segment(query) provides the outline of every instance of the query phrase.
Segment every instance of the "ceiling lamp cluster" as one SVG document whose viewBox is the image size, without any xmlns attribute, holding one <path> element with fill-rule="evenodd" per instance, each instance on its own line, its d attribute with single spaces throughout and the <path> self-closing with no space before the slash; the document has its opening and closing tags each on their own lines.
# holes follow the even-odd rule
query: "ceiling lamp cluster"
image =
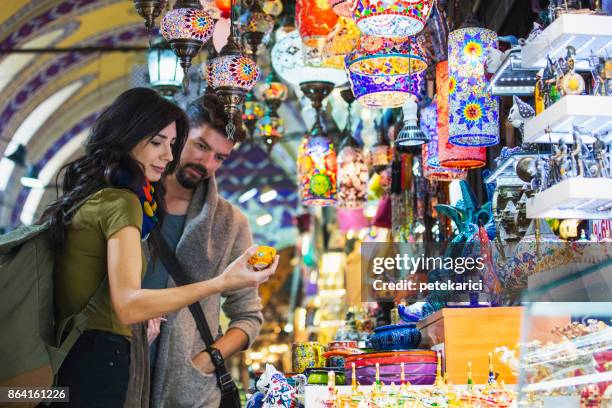
<svg viewBox="0 0 612 408">
<path fill-rule="evenodd" d="M 254 135 L 255 139 L 260 139 L 266 144 L 269 153 L 271 151 L 276 142 L 282 138 L 284 131 L 284 124 L 277 111 L 281 104 L 288 97 L 288 87 L 278 80 L 273 70 L 268 76 L 263 84 L 259 85 L 255 90 L 255 94 L 258 99 L 264 101 L 266 105 L 266 110 L 264 116 L 257 121 L 255 126 Z"/>
</svg>

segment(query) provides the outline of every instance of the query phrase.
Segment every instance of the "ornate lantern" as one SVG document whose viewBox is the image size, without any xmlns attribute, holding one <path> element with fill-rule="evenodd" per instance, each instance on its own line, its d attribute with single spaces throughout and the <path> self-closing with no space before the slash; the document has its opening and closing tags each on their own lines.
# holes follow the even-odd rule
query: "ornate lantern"
<svg viewBox="0 0 612 408">
<path fill-rule="evenodd" d="M 163 36 L 170 44 L 173 50 L 179 58 L 185 75 L 184 75 L 183 85 L 187 88 L 188 72 L 192 60 L 200 50 L 203 44 L 211 38 L 215 21 L 203 10 L 198 0 L 178 0 L 175 5 L 173 10 L 167 13 L 162 20 L 161 27 L 161 31 Z"/>
<path fill-rule="evenodd" d="M 279 81 L 273 70 L 268 76 L 263 84 L 258 85 L 255 89 L 256 96 L 261 100 L 265 101 L 266 107 L 266 113 L 256 124 L 254 136 L 263 140 L 270 152 L 276 142 L 283 136 L 284 130 L 284 124 L 277 111 L 281 104 L 288 97 L 288 90 L 287 86 Z"/>
<path fill-rule="evenodd" d="M 448 62 L 444 61 L 437 64 L 436 69 L 437 109 L 438 117 L 438 145 L 439 161 L 441 166 L 451 168 L 462 169 L 479 168 L 486 164 L 486 147 L 466 147 L 453 145 L 449 141 L 449 93 L 453 84 L 449 79 L 448 72 Z"/>
<path fill-rule="evenodd" d="M 489 84 L 486 78 L 484 67 L 488 52 L 496 47 L 497 41 L 497 34 L 491 30 L 475 27 L 465 27 L 451 32 L 449 36 L 449 58 L 448 62 L 450 82 L 452 86 L 450 90 L 449 131 L 449 140 L 452 144 L 462 146 L 490 146 L 499 143 L 499 113 L 498 98 L 491 95 L 487 89 Z"/>
<path fill-rule="evenodd" d="M 159 16 L 167 4 L 167 0 L 134 0 L 134 5 L 139 15 L 145 19 L 145 27 L 150 34 L 153 27 L 155 19 Z"/>
<path fill-rule="evenodd" d="M 376 76 L 391 76 L 411 74 L 416 74 L 424 71 L 427 67 L 426 59 L 423 50 L 417 41 L 413 37 L 403 38 L 397 38 L 370 36 L 362 36 L 359 41 L 356 49 L 346 57 L 346 66 L 352 72 L 363 75 Z"/>
<path fill-rule="evenodd" d="M 322 124 L 321 111 L 323 99 L 334 89 L 334 83 L 320 81 L 302 83 L 302 91 L 311 100 L 316 112 L 316 120 L 311 130 L 304 138 L 298 152 L 298 183 L 303 204 L 309 206 L 326 206 L 335 204 L 337 187 L 337 165 L 335 149 L 332 142 L 324 130 Z"/>
<path fill-rule="evenodd" d="M 249 58 L 243 55 L 242 51 L 239 44 L 239 39 L 232 14 L 231 23 L 231 34 L 227 44 L 223 47 L 218 56 L 209 62 L 208 73 L 208 83 L 215 91 L 220 99 L 224 104 L 225 111 L 229 119 L 226 127 L 226 131 L 229 139 L 233 141 L 233 136 L 235 132 L 235 126 L 232 119 L 238 112 L 241 108 L 247 93 L 253 88 L 259 77 L 259 70 L 256 64 Z"/>
<path fill-rule="evenodd" d="M 330 67 L 340 69 L 344 69 L 345 66 L 344 59 L 346 55 L 354 50 L 359 40 L 360 36 L 359 30 L 352 19 L 340 17 L 336 25 L 328 35 L 325 42 L 322 53 L 322 66 Z"/>
<path fill-rule="evenodd" d="M 327 1 L 321 0 L 296 0 L 296 24 L 303 42 L 306 46 L 321 49 L 326 37 L 332 30 L 337 21 L 337 17 L 333 12 Z"/>
<path fill-rule="evenodd" d="M 439 162 L 438 151 L 438 121 L 437 104 L 435 101 L 421 110 L 420 124 L 423 132 L 429 136 L 430 141 L 422 146 L 423 176 L 431 180 L 448 181 L 466 178 L 467 172 L 463 170 L 454 169 L 442 167 Z"/>
<path fill-rule="evenodd" d="M 429 16 L 433 8 L 434 0 L 357 0 L 353 12 L 353 17 L 362 33 L 368 35 L 398 37 L 405 37 L 417 34 L 422 31 Z"/>
<path fill-rule="evenodd" d="M 164 40 L 162 36 L 156 36 L 153 40 L 147 55 L 147 59 L 150 85 L 161 94 L 167 97 L 172 97 L 177 90 L 180 89 L 184 74 L 180 67 L 179 59 L 172 50 L 169 44 Z"/>
<path fill-rule="evenodd" d="M 253 135 L 256 123 L 259 119 L 263 117 L 265 108 L 263 103 L 259 101 L 254 97 L 252 92 L 250 92 L 245 96 L 244 109 L 242 116 L 243 122 L 248 131 L 250 135 Z"/>
<path fill-rule="evenodd" d="M 303 82 L 317 81 L 323 78 L 327 81 L 331 82 L 336 86 L 343 84 L 347 81 L 345 70 L 325 67 L 313 67 L 305 65 L 303 59 L 302 43 L 298 31 L 294 30 L 286 35 L 273 46 L 271 53 L 272 64 L 273 68 L 282 80 L 296 87 Z"/>
<path fill-rule="evenodd" d="M 341 209 L 358 209 L 363 207 L 367 201 L 368 168 L 361 148 L 354 139 L 352 135 L 351 106 L 355 98 L 350 88 L 346 88 L 341 91 L 341 95 L 348 104 L 348 119 L 343 134 L 343 141 L 340 147 L 337 161 L 338 165 L 338 200 L 337 207 Z"/>
<path fill-rule="evenodd" d="M 273 18 L 264 12 L 259 3 L 259 0 L 247 0 L 242 2 L 247 6 L 247 10 L 241 15 L 238 21 L 238 25 L 242 34 L 242 37 L 248 48 L 251 57 L 255 62 L 257 59 L 257 51 L 265 36 L 270 34 L 274 27 L 274 22 Z"/>
</svg>

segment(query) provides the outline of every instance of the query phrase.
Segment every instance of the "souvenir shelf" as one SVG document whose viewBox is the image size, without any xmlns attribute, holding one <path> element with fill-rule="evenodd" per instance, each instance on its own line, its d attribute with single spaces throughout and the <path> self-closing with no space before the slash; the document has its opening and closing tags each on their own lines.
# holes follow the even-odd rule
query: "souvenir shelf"
<svg viewBox="0 0 612 408">
<path fill-rule="evenodd" d="M 510 96 L 514 95 L 521 96 L 533 96 L 536 80 L 537 68 L 523 68 L 522 63 L 521 53 L 520 49 L 514 49 L 506 57 L 492 78 L 490 82 L 488 90 L 494 95 L 499 96 Z"/>
<path fill-rule="evenodd" d="M 572 125 L 580 126 L 582 133 L 582 143 L 592 143 L 594 139 L 591 134 L 605 135 L 602 139 L 609 144 L 611 135 L 605 133 L 612 133 L 612 97 L 585 95 L 566 95 L 543 112 L 525 123 L 525 143 L 556 143 L 562 138 L 567 144 L 572 142 Z M 545 132 L 549 126 L 553 133 L 549 134 Z"/>
<path fill-rule="evenodd" d="M 573 177 L 565 180 L 537 194 L 527 202 L 527 218 L 552 218 L 567 219 L 571 218 L 584 219 L 604 219 L 612 217 L 612 179 L 606 178 L 593 178 Z"/>
<path fill-rule="evenodd" d="M 566 47 L 572 45 L 576 50 L 576 70 L 589 70 L 589 65 L 587 59 L 592 52 L 598 55 L 603 56 L 612 54 L 612 16 L 608 16 L 577 14 L 563 14 L 550 25 L 537 37 L 531 42 L 524 46 L 522 50 L 522 68 L 542 68 L 546 66 L 548 56 L 555 60 L 566 55 Z"/>
</svg>

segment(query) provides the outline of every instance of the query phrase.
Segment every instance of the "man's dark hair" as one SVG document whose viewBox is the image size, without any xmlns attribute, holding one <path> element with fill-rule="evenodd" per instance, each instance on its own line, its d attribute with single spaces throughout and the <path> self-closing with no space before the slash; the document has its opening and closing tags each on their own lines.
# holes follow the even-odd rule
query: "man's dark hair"
<svg viewBox="0 0 612 408">
<path fill-rule="evenodd" d="M 226 126 L 228 122 L 228 118 L 224 110 L 224 105 L 214 93 L 206 92 L 203 96 L 191 102 L 187 107 L 186 111 L 189 121 L 190 128 L 196 128 L 205 125 L 210 126 L 221 134 L 227 137 Z M 234 117 L 233 123 L 236 129 L 233 140 L 235 144 L 246 140 L 246 133 L 242 121 L 241 113 L 239 111 Z"/>
</svg>

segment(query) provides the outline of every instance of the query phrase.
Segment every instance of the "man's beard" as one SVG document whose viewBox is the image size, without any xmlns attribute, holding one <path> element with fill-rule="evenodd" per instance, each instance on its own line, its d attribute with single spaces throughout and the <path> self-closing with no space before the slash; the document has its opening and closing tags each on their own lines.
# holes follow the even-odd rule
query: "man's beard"
<svg viewBox="0 0 612 408">
<path fill-rule="evenodd" d="M 195 189 L 199 183 L 209 177 L 207 170 L 202 166 L 195 164 L 189 163 L 179 168 L 176 173 L 176 179 L 181 186 L 187 189 Z M 195 177 L 187 173 L 186 170 L 190 167 L 203 175 L 200 177 Z"/>
</svg>

